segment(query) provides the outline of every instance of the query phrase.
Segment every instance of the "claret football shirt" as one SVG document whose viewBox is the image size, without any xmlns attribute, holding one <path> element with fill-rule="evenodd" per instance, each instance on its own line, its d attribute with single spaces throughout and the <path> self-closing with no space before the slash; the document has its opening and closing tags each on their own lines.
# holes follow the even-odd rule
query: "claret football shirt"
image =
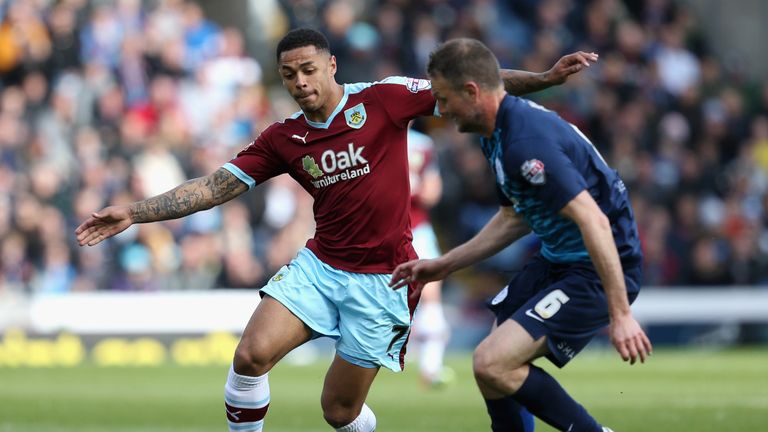
<svg viewBox="0 0 768 432">
<path fill-rule="evenodd" d="M 323 123 L 310 121 L 300 112 L 283 121 L 271 125 L 224 167 L 252 188 L 270 178 L 287 172 L 314 198 L 313 208 L 316 225 L 315 236 L 306 245 L 319 259 L 336 268 L 357 273 L 391 273 L 398 264 L 417 257 L 410 243 L 412 239 L 409 221 L 410 194 L 406 136 L 409 121 L 416 117 L 436 114 L 436 105 L 427 80 L 401 77 L 391 77 L 379 82 L 344 84 L 344 95 L 332 115 Z"/>
</svg>

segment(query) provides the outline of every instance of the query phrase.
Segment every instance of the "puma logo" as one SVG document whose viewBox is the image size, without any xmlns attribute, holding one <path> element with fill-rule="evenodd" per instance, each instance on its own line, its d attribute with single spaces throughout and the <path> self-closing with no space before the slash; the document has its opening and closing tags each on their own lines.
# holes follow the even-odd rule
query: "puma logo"
<svg viewBox="0 0 768 432">
<path fill-rule="evenodd" d="M 304 136 L 300 136 L 296 134 L 293 134 L 291 138 L 294 139 L 295 139 L 302 141 L 305 145 L 306 143 L 306 139 L 308 135 L 309 131 L 307 131 Z"/>
</svg>

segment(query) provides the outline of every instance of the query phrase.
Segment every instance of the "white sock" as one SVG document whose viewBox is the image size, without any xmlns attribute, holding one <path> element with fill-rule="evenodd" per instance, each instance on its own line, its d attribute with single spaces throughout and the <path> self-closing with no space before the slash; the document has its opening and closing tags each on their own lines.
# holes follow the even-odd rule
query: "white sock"
<svg viewBox="0 0 768 432">
<path fill-rule="evenodd" d="M 417 314 L 414 320 L 414 334 L 418 335 L 417 338 L 420 347 L 419 354 L 419 368 L 422 375 L 432 378 L 437 378 L 442 370 L 444 362 L 444 353 L 448 341 L 449 327 L 443 313 L 442 305 L 439 303 L 428 303 L 422 305 L 417 310 Z"/>
<path fill-rule="evenodd" d="M 448 339 L 450 328 L 444 314 L 442 304 L 438 302 L 431 302 L 420 305 L 416 311 L 413 322 L 414 332 L 423 337 L 439 337 L 443 339 Z"/>
<path fill-rule="evenodd" d="M 269 406 L 270 398 L 270 393 L 268 379 L 268 373 L 257 377 L 238 375 L 231 366 L 225 387 L 225 408 L 230 432 L 261 432 L 263 427 L 264 419 Z"/>
<path fill-rule="evenodd" d="M 425 376 L 434 379 L 438 378 L 444 366 L 444 353 L 446 344 L 443 339 L 435 338 L 430 338 L 422 343 L 419 359 L 419 364 L 420 372 Z"/>
<path fill-rule="evenodd" d="M 363 404 L 360 414 L 354 421 L 347 425 L 337 429 L 334 429 L 338 432 L 374 432 L 376 427 L 376 418 L 372 410 L 365 404 Z"/>
</svg>

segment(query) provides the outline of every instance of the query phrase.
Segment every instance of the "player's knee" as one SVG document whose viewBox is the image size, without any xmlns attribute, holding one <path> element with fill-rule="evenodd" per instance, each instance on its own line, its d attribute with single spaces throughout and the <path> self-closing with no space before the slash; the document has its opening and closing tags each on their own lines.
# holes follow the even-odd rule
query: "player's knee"
<svg viewBox="0 0 768 432">
<path fill-rule="evenodd" d="M 274 355 L 270 352 L 269 348 L 258 343 L 244 343 L 242 340 L 235 351 L 233 363 L 236 373 L 254 376 L 259 376 L 269 372 L 276 362 Z"/>
<path fill-rule="evenodd" d="M 324 420 L 331 426 L 338 429 L 351 423 L 357 418 L 358 413 L 351 407 L 329 403 L 323 403 L 322 405 Z"/>
<path fill-rule="evenodd" d="M 473 371 L 476 381 L 492 385 L 500 374 L 498 361 L 494 358 L 488 350 L 484 350 L 481 345 L 475 351 L 473 357 Z"/>
<path fill-rule="evenodd" d="M 494 355 L 492 350 L 487 349 L 481 344 L 475 352 L 473 358 L 473 371 L 476 381 L 478 382 L 507 393 L 513 393 L 519 389 L 525 379 L 527 370 L 523 365 L 513 364 L 503 360 Z"/>
</svg>

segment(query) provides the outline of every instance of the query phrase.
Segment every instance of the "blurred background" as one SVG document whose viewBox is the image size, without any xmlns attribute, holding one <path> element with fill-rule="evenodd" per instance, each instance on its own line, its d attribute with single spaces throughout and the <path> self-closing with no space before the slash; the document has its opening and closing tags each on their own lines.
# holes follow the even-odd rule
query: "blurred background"
<svg viewBox="0 0 768 432">
<path fill-rule="evenodd" d="M 763 46 L 768 37 L 768 3 L 761 0 L 722 2 L 714 0 L 424 0 L 247 0 L 207 1 L 172 0 L 0 0 L 0 337 L 0 364 L 49 364 L 53 356 L 9 349 L 36 338 L 80 352 L 81 359 L 107 335 L 205 335 L 216 340 L 209 345 L 180 348 L 189 360 L 214 345 L 221 364 L 228 364 L 236 338 L 258 300 L 257 289 L 301 248 L 313 232 L 311 198 L 288 177 L 277 178 L 228 204 L 180 220 L 136 226 L 96 247 L 77 247 L 73 229 L 90 214 L 104 206 L 144 199 L 221 167 L 268 125 L 299 110 L 278 82 L 274 45 L 291 28 L 307 26 L 323 30 L 339 63 L 338 82 L 374 81 L 392 75 L 423 76 L 429 52 L 441 41 L 454 37 L 474 37 L 489 45 L 505 68 L 545 71 L 564 54 L 577 50 L 598 52 L 601 60 L 561 86 L 528 96 L 581 128 L 625 181 L 635 208 L 645 256 L 645 287 L 634 309 L 656 344 L 725 346 L 768 343 L 768 57 Z M 498 209 L 492 179 L 474 136 L 460 134 L 442 119 L 426 119 L 414 125 L 434 138 L 444 185 L 443 197 L 430 211 L 443 251 L 471 238 Z M 497 292 L 539 245 L 529 236 L 480 265 L 452 276 L 443 286 L 446 308 L 453 332 L 450 349 L 469 351 L 488 331 L 491 319 L 482 302 Z M 162 338 L 141 352 L 155 353 L 169 342 Z M 120 356 L 106 348 L 96 353 L 119 364 Z"/>
</svg>

